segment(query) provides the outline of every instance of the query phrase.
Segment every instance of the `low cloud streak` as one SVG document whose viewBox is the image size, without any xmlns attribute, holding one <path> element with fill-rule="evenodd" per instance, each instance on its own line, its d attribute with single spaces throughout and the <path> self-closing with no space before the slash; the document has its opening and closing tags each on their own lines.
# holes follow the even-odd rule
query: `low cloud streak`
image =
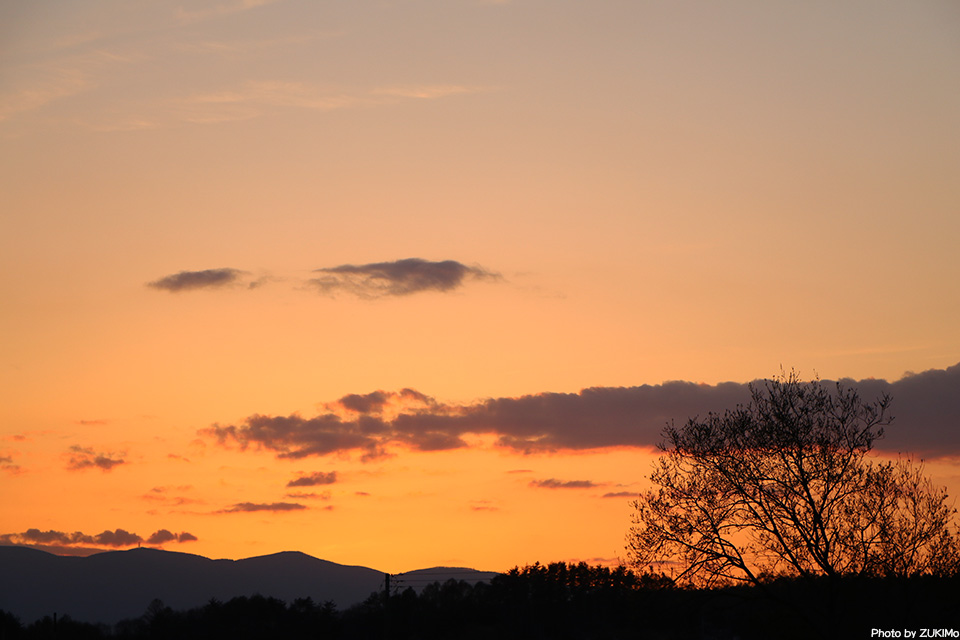
<svg viewBox="0 0 960 640">
<path fill-rule="evenodd" d="M 148 287 L 173 293 L 192 290 L 217 288 L 237 283 L 240 279 L 244 272 L 231 268 L 219 268 L 196 271 L 181 271 L 175 274 L 165 276 L 155 281 L 147 283 Z"/>
<path fill-rule="evenodd" d="M 304 504 L 280 502 L 270 503 L 256 503 L 244 502 L 232 505 L 231 507 L 220 511 L 218 513 L 268 512 L 283 512 L 308 509 Z"/>
<path fill-rule="evenodd" d="M 563 481 L 552 478 L 544 480 L 535 480 L 530 482 L 529 486 L 536 488 L 555 489 L 577 489 L 594 488 L 599 485 L 589 480 L 583 480 Z"/>
</svg>

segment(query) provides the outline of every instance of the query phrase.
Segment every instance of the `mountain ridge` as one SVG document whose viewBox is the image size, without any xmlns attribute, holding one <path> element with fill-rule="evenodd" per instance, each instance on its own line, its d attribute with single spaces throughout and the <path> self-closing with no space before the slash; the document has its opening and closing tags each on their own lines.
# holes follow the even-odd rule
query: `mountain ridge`
<svg viewBox="0 0 960 640">
<path fill-rule="evenodd" d="M 175 609 L 187 609 L 204 605 L 212 599 L 225 601 L 235 597 L 261 595 L 291 602 L 298 598 L 311 598 L 316 602 L 331 601 L 340 609 L 362 601 L 384 587 L 385 573 L 368 567 L 343 565 L 295 551 L 287 551 L 241 559 L 211 559 L 196 554 L 147 548 L 103 552 L 87 556 L 62 556 L 41 550 L 18 546 L 0 546 L 0 609 L 16 615 L 24 624 L 55 613 L 81 621 L 114 624 L 120 620 L 140 617 L 155 598 Z M 416 578 L 409 586 L 422 587 L 424 573 L 442 582 L 451 577 L 476 582 L 488 579 L 497 574 L 462 568 L 435 567 L 397 574 L 401 584 L 407 574 Z"/>
</svg>

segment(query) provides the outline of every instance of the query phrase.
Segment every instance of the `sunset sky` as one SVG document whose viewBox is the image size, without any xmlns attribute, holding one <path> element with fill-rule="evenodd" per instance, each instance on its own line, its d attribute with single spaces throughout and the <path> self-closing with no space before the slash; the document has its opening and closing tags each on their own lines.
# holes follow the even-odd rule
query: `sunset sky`
<svg viewBox="0 0 960 640">
<path fill-rule="evenodd" d="M 500 570 L 537 561 L 615 562 L 623 552 L 631 496 L 644 489 L 662 426 L 745 400 L 747 383 L 795 368 L 804 378 L 857 380 L 869 398 L 889 390 L 896 419 L 882 447 L 922 455 L 932 478 L 960 496 L 960 7 L 955 0 L 810 2 L 642 0 L 62 0 L 0 3 L 0 539 L 68 553 L 149 545 L 216 558 L 241 558 L 287 550 L 393 572 L 438 565 Z"/>
</svg>

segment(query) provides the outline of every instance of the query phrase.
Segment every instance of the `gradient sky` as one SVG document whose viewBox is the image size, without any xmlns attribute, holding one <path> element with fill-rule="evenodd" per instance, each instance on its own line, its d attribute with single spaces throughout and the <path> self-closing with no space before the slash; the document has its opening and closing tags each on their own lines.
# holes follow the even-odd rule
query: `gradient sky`
<svg viewBox="0 0 960 640">
<path fill-rule="evenodd" d="M 644 488 L 661 426 L 743 400 L 746 382 L 795 368 L 806 378 L 852 379 L 895 396 L 888 450 L 924 456 L 934 480 L 960 492 L 960 287 L 960 8 L 955 1 L 733 2 L 522 0 L 220 0 L 174 3 L 157 0 L 61 0 L 0 4 L 0 496 L 0 542 L 79 548 L 125 548 L 138 542 L 215 557 L 244 557 L 287 550 L 394 572 L 441 564 L 500 570 L 540 560 L 614 561 L 622 555 L 631 495 Z"/>
</svg>

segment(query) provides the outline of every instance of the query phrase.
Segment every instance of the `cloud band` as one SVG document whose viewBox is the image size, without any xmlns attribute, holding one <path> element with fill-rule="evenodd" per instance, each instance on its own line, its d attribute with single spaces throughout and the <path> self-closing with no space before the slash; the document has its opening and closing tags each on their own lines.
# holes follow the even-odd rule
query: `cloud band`
<svg viewBox="0 0 960 640">
<path fill-rule="evenodd" d="M 467 405 L 446 405 L 410 388 L 396 393 L 380 391 L 360 396 L 352 394 L 326 406 L 326 412 L 314 417 L 253 415 L 238 425 L 214 425 L 200 433 L 216 438 L 221 444 L 235 443 L 244 448 L 252 446 L 272 451 L 282 458 L 300 458 L 355 451 L 367 460 L 386 455 L 389 447 L 399 445 L 422 451 L 450 450 L 468 446 L 466 434 L 494 435 L 499 446 L 526 453 L 618 447 L 656 447 L 661 441 L 661 431 L 667 423 L 731 409 L 750 400 L 749 385 L 737 383 L 707 385 L 684 382 L 669 382 L 656 386 L 587 388 L 578 393 L 545 393 L 516 397 L 494 398 Z M 845 385 L 856 387 L 867 403 L 887 392 L 893 397 L 894 423 L 876 446 L 887 451 L 907 451 L 930 457 L 960 454 L 960 432 L 955 421 L 960 412 L 960 364 L 949 368 L 910 375 L 893 383 L 882 380 L 842 381 Z"/>
</svg>

